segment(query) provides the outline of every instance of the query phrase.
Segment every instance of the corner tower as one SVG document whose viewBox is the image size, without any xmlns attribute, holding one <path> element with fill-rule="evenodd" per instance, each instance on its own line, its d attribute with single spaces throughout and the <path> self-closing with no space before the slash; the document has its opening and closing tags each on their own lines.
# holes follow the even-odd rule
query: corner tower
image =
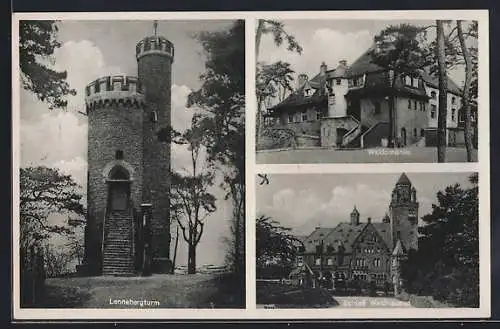
<svg viewBox="0 0 500 329">
<path fill-rule="evenodd" d="M 405 250 L 414 249 L 418 249 L 418 209 L 419 205 L 417 201 L 416 190 L 405 173 L 403 173 L 397 182 L 392 192 L 392 197 L 390 205 L 390 220 L 393 248 L 395 248 L 397 241 L 400 239 Z"/>
<path fill-rule="evenodd" d="M 152 205 L 151 229 L 153 233 L 152 240 L 152 259 L 151 270 L 154 272 L 169 273 L 171 265 L 169 253 L 170 247 L 170 218 L 169 214 L 170 204 L 169 196 L 170 190 L 170 163 L 171 157 L 170 144 L 172 65 L 174 57 L 174 45 L 164 37 L 157 35 L 157 22 L 155 21 L 153 35 L 146 37 L 137 43 L 136 50 L 136 57 L 138 65 L 138 78 L 143 89 L 145 105 L 143 131 L 143 188 L 142 195 L 143 203 L 148 203 Z"/>
</svg>

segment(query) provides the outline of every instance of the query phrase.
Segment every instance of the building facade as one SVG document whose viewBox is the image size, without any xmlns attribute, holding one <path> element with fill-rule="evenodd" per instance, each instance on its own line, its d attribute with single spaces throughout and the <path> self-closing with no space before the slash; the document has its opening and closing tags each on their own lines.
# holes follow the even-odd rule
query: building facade
<svg viewBox="0 0 500 329">
<path fill-rule="evenodd" d="M 138 65 L 138 77 L 124 76 L 110 76 L 101 78 L 87 85 L 85 97 L 88 120 L 88 212 L 85 233 L 85 257 L 82 269 L 89 275 L 134 275 L 146 267 L 153 272 L 167 273 L 171 271 L 169 217 L 170 165 L 170 143 L 167 135 L 170 127 L 171 101 L 171 77 L 174 49 L 172 42 L 154 34 L 138 42 L 135 53 Z"/>
<path fill-rule="evenodd" d="M 349 67 L 344 59 L 333 69 L 329 70 L 324 61 L 320 66 L 319 73 L 309 80 L 306 74 L 299 74 L 296 90 L 280 103 L 267 109 L 265 123 L 268 131 L 275 129 L 289 131 L 298 141 L 299 146 L 316 146 L 340 148 L 362 148 L 384 146 L 389 143 L 389 136 L 393 136 L 394 143 L 398 146 L 418 145 L 423 146 L 432 146 L 436 145 L 437 111 L 438 107 L 437 100 L 437 80 L 423 70 L 417 72 L 397 74 L 381 67 L 371 61 L 369 49 Z M 460 89 L 452 80 L 448 79 L 447 144 L 451 146 L 464 146 L 462 104 Z M 392 101 L 394 111 L 390 111 Z"/>
<path fill-rule="evenodd" d="M 388 284 L 395 285 L 396 290 L 401 285 L 400 281 L 401 261 L 407 254 L 408 250 L 418 250 L 418 208 L 417 193 L 407 175 L 403 173 L 399 178 L 394 187 L 387 214 L 378 221 L 372 220 L 369 216 L 365 221 L 361 221 L 361 215 L 355 206 L 348 221 L 339 223 L 336 227 L 317 227 L 310 235 L 300 238 L 303 244 L 299 250 L 296 263 L 296 267 L 291 274 L 291 278 L 299 280 L 303 285 L 321 285 L 327 288 L 334 288 L 336 283 L 357 280 L 367 282 L 374 282 L 379 287 Z"/>
</svg>

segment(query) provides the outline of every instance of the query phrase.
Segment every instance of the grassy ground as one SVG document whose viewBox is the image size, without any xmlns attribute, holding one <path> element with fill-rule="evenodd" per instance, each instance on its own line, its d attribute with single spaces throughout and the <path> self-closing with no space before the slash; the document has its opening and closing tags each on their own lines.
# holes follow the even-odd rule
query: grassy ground
<svg viewBox="0 0 500 329">
<path fill-rule="evenodd" d="M 437 162 L 437 150 L 433 147 L 415 147 L 417 146 L 403 149 L 387 149 L 377 148 L 371 149 L 349 150 L 317 149 L 300 149 L 280 151 L 261 151 L 256 154 L 256 163 L 283 164 L 324 163 L 432 163 Z M 465 148 L 454 148 L 448 147 L 446 153 L 446 162 L 466 162 L 466 152 Z M 473 160 L 477 162 L 477 150 L 473 150 Z"/>
<path fill-rule="evenodd" d="M 238 293 L 238 280 L 230 275 L 197 274 L 193 275 L 155 275 L 148 277 L 81 277 L 46 279 L 46 295 L 40 307 L 57 308 L 138 308 L 141 306 L 133 306 L 112 304 L 113 300 L 129 299 L 139 301 L 143 300 L 150 301 L 158 301 L 159 305 L 148 307 L 173 308 L 234 308 L 243 307 L 244 296 Z"/>
<path fill-rule="evenodd" d="M 266 305 L 272 305 L 278 308 L 327 308 L 336 306 L 338 304 L 327 289 L 319 288 L 307 288 L 282 285 L 275 283 L 267 283 L 257 282 L 256 298 L 257 304 Z"/>
</svg>

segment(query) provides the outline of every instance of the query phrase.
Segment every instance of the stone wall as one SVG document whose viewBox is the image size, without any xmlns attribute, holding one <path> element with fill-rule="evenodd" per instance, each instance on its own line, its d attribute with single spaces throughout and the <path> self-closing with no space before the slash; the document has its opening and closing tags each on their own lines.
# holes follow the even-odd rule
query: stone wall
<svg viewBox="0 0 500 329">
<path fill-rule="evenodd" d="M 337 136 L 340 131 L 336 129 L 343 129 L 344 134 L 348 132 L 352 129 L 358 125 L 358 124 L 353 118 L 349 116 L 343 117 L 334 117 L 322 118 L 321 123 L 321 138 L 320 145 L 324 147 L 336 147 L 338 141 L 340 141 L 343 136 Z"/>
</svg>

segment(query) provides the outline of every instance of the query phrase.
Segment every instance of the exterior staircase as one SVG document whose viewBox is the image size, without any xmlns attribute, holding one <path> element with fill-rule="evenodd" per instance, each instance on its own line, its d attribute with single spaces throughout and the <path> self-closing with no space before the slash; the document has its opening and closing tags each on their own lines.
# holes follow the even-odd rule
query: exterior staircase
<svg viewBox="0 0 500 329">
<path fill-rule="evenodd" d="M 134 275 L 133 244 L 133 219 L 130 210 L 113 210 L 106 219 L 105 224 L 105 232 L 103 248 L 103 256 L 102 275 L 126 276 L 130 276 Z"/>
<path fill-rule="evenodd" d="M 369 129 L 368 127 L 364 125 L 360 125 L 360 129 L 357 130 L 354 138 L 349 141 L 342 146 L 345 148 L 361 148 L 361 138 L 364 133 Z"/>
</svg>

